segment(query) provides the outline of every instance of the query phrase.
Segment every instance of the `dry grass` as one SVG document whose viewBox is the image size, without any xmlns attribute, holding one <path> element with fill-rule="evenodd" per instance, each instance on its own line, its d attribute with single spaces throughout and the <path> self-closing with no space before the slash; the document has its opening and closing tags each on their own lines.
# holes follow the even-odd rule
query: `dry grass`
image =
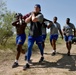
<svg viewBox="0 0 76 75">
<path fill-rule="evenodd" d="M 57 42 L 57 52 L 56 56 L 51 56 L 52 47 L 50 45 L 49 41 L 47 42 L 46 40 L 46 46 L 44 52 L 45 54 L 44 55 L 45 59 L 43 63 L 39 64 L 41 63 L 38 63 L 38 62 L 40 58 L 40 53 L 37 47 L 38 46 L 34 46 L 35 54 L 33 50 L 33 52 L 31 60 L 32 58 L 32 64 L 30 68 L 31 69 L 29 69 L 25 71 L 22 70 L 24 65 L 25 65 L 24 57 L 25 56 L 21 54 L 21 56 L 19 62 L 20 66 L 18 68 L 12 69 L 11 67 L 13 63 L 15 56 L 16 53 L 11 50 L 6 51 L 2 51 L 1 49 L 0 54 L 0 75 L 40 75 L 38 74 L 45 75 L 76 75 L 76 45 L 73 45 L 71 52 L 71 56 L 67 56 L 67 54 L 66 56 L 67 50 L 65 46 L 65 42 L 63 40 L 59 39 Z"/>
</svg>

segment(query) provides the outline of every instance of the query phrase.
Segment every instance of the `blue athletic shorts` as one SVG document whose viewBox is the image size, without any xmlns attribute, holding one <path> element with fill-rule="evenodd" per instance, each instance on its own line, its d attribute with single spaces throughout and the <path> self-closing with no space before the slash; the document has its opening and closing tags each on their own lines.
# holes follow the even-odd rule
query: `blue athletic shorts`
<svg viewBox="0 0 76 75">
<path fill-rule="evenodd" d="M 19 34 L 21 35 L 17 35 L 16 40 L 16 44 L 19 45 L 19 44 L 22 45 L 24 44 L 26 38 L 26 34 Z"/>
<path fill-rule="evenodd" d="M 64 36 L 65 41 L 68 42 L 68 41 L 72 41 L 73 37 L 73 35 L 68 35 L 70 36 Z"/>
<path fill-rule="evenodd" d="M 36 41 L 36 44 L 39 44 L 37 43 L 42 42 L 42 36 L 35 37 L 29 36 L 28 37 L 28 41 L 32 41 L 30 42 L 32 43 Z"/>
<path fill-rule="evenodd" d="M 45 34 L 46 35 L 42 35 L 43 43 L 45 40 L 47 35 Z"/>
<path fill-rule="evenodd" d="M 58 34 L 53 34 L 55 35 L 50 35 L 50 41 L 54 40 L 52 39 L 57 40 L 58 38 Z"/>
</svg>

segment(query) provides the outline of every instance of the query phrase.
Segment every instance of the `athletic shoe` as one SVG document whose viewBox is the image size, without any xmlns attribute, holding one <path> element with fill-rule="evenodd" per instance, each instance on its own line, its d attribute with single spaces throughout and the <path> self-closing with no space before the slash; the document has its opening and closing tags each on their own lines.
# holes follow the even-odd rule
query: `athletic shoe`
<svg viewBox="0 0 76 75">
<path fill-rule="evenodd" d="M 68 52 L 67 55 L 70 56 L 70 52 Z"/>
<path fill-rule="evenodd" d="M 56 55 L 56 52 L 52 52 L 52 56 Z"/>
<path fill-rule="evenodd" d="M 25 70 L 31 67 L 30 66 L 28 63 L 23 67 L 23 70 Z"/>
<path fill-rule="evenodd" d="M 27 56 L 25 56 L 25 60 L 27 60 Z"/>
<path fill-rule="evenodd" d="M 44 57 L 41 57 L 39 61 L 40 64 L 44 59 Z"/>
<path fill-rule="evenodd" d="M 15 68 L 19 66 L 17 62 L 14 62 L 14 65 L 13 63 L 12 68 Z"/>
</svg>

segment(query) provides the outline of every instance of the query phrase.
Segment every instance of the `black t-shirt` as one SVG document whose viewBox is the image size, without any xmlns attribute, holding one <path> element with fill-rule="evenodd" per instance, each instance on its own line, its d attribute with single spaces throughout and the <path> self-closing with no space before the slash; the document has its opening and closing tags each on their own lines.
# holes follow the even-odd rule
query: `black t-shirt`
<svg viewBox="0 0 76 75">
<path fill-rule="evenodd" d="M 42 27 L 43 15 L 40 13 L 36 14 L 36 15 L 39 20 L 40 21 L 34 22 L 31 21 L 30 30 L 29 35 L 34 37 L 38 37 L 38 36 L 42 35 Z"/>
</svg>

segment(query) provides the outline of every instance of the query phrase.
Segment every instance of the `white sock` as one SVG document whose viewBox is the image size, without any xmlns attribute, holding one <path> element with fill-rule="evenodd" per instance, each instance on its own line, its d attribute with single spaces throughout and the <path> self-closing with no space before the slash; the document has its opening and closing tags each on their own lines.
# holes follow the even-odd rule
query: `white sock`
<svg viewBox="0 0 76 75">
<path fill-rule="evenodd" d="M 53 50 L 53 52 L 56 52 L 56 50 Z"/>
<path fill-rule="evenodd" d="M 18 60 L 15 60 L 16 63 L 18 63 Z"/>
</svg>

